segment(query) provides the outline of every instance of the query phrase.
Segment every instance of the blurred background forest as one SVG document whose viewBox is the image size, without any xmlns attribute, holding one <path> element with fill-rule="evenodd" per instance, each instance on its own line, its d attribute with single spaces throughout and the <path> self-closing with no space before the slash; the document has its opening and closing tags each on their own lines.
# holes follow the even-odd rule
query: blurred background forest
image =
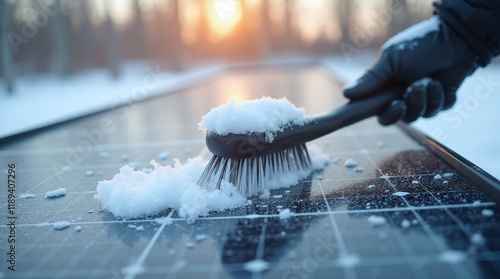
<svg viewBox="0 0 500 279">
<path fill-rule="evenodd" d="M 52 73 L 63 78 L 87 69 L 109 69 L 111 77 L 119 77 L 121 66 L 125 61 L 142 60 L 157 63 L 166 71 L 182 71 L 210 61 L 253 61 L 286 55 L 293 56 L 321 56 L 335 54 L 354 55 L 369 49 L 377 49 L 388 38 L 399 31 L 432 15 L 431 1 L 424 0 L 241 0 L 0 0 L 0 39 L 2 89 L 14 90 L 16 76 L 40 73 Z"/>
</svg>

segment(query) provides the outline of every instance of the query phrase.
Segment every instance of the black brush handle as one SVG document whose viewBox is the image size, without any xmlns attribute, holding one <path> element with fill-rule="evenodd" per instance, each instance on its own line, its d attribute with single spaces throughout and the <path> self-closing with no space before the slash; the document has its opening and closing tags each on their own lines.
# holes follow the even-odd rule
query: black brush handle
<svg viewBox="0 0 500 279">
<path fill-rule="evenodd" d="M 206 141 L 208 149 L 215 155 L 227 158 L 232 158 L 239 159 L 256 157 L 270 154 L 282 150 L 288 149 L 323 136 L 339 129 L 373 116 L 380 114 L 393 100 L 401 98 L 402 90 L 397 88 L 390 88 L 381 93 L 368 98 L 349 102 L 324 115 L 316 117 L 311 121 L 304 125 L 293 125 L 284 129 L 284 131 L 276 133 L 272 142 L 267 141 L 266 135 L 262 133 L 242 134 L 230 134 L 223 136 L 212 133 L 207 134 Z"/>
<path fill-rule="evenodd" d="M 370 117 L 380 114 L 392 101 L 401 97 L 401 89 L 392 88 L 381 93 L 365 99 L 351 101 L 343 105 L 324 115 L 316 117 L 314 121 L 301 127 L 296 125 L 292 129 L 288 129 L 282 133 L 280 133 L 275 137 L 276 143 L 283 144 L 289 140 L 307 142 L 315 139 Z"/>
</svg>

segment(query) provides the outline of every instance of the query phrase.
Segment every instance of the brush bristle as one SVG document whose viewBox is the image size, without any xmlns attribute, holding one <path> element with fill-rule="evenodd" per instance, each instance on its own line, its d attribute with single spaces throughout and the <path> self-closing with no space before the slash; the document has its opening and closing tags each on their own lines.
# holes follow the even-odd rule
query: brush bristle
<svg viewBox="0 0 500 279">
<path fill-rule="evenodd" d="M 277 177 L 291 172 L 295 172 L 307 169 L 312 165 L 305 143 L 291 148 L 263 156 L 245 159 L 238 159 L 226 158 L 214 155 L 206 167 L 198 183 L 198 185 L 210 190 L 215 189 L 220 189 L 222 181 L 226 181 L 235 185 L 240 194 L 247 197 L 264 192 L 266 183 Z"/>
</svg>

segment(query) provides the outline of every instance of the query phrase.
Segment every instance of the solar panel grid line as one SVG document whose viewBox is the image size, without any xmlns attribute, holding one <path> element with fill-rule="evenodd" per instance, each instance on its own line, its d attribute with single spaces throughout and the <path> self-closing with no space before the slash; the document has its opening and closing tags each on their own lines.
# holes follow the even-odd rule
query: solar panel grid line
<svg viewBox="0 0 500 279">
<path fill-rule="evenodd" d="M 106 144 L 95 145 L 88 151 L 82 150 L 78 153 L 90 153 L 97 152 L 105 150 L 110 151 L 110 150 L 133 149 L 139 149 L 155 147 L 172 147 L 181 146 L 200 145 L 204 145 L 205 141 L 199 138 L 192 139 L 178 140 L 165 141 L 143 142 L 120 143 Z M 36 149 L 14 150 L 0 150 L 0 156 L 30 156 L 40 154 L 47 154 L 68 153 L 68 149 L 66 148 L 50 148 Z"/>
<path fill-rule="evenodd" d="M 473 234 L 469 228 L 458 218 L 451 212 L 446 208 L 445 207 L 445 212 L 449 215 L 462 231 L 466 234 L 469 239 L 472 239 L 472 234 Z M 482 248 L 486 251 L 481 251 L 479 252 L 482 257 L 486 258 L 488 257 L 484 255 L 491 251 L 490 250 L 487 246 Z M 500 266 L 496 265 L 491 266 L 495 267 L 498 274 L 500 277 Z M 500 256 L 500 252 L 498 255 Z"/>
<path fill-rule="evenodd" d="M 331 234 L 335 240 L 335 226 L 347 252 L 360 255 L 360 261 L 352 267 L 341 266 L 338 254 L 317 263 L 317 268 L 308 274 L 312 277 L 332 274 L 330 270 L 336 270 L 340 276 L 350 278 L 381 277 L 394 278 L 395 272 L 419 279 L 432 278 L 442 269 L 465 277 L 481 274 L 481 262 L 494 264 L 500 261 L 500 252 L 488 245 L 473 253 L 462 250 L 466 258 L 457 267 L 440 259 L 441 252 L 455 247 L 447 242 L 451 236 L 443 233 L 442 229 L 450 229 L 467 239 L 478 230 L 485 229 L 484 237 L 492 241 L 497 240 L 492 233 L 497 219 L 488 219 L 480 214 L 483 209 L 491 209 L 497 214 L 497 204 L 484 197 L 457 172 L 447 188 L 439 181 L 432 180 L 435 174 L 449 172 L 449 167 L 424 147 L 414 142 L 397 127 L 379 128 L 370 120 L 332 134 L 314 143 L 334 142 L 323 146 L 326 153 L 333 157 L 360 159 L 358 166 L 364 167 L 364 172 L 358 173 L 339 164 L 330 163 L 325 170 L 301 182 L 310 188 L 304 196 L 297 194 L 304 188 L 292 186 L 289 195 L 282 190 L 271 193 L 282 194 L 283 198 L 263 200 L 252 197 L 253 204 L 239 209 L 211 213 L 198 219 L 193 225 L 176 215 L 153 243 L 152 239 L 161 225 L 156 223 L 152 215 L 129 220 L 119 219 L 101 208 L 99 201 L 92 199 L 98 180 L 111 178 L 125 163 L 118 156 L 124 153 L 131 155 L 129 160 L 137 163 L 136 169 L 149 166 L 148 161 L 156 158 L 159 152 L 172 151 L 168 161 L 159 161 L 163 165 L 171 162 L 172 154 L 179 153 L 181 161 L 194 155 L 182 152 L 182 144 L 165 148 L 161 146 L 149 146 L 150 142 L 162 142 L 166 129 L 151 117 L 147 117 L 152 103 L 160 104 L 168 121 L 169 110 L 176 112 L 175 107 L 163 108 L 175 102 L 172 98 L 192 94 L 187 92 L 171 96 L 165 101 L 140 104 L 145 110 L 140 118 L 153 122 L 143 126 L 134 124 L 118 133 L 114 145 L 111 140 L 102 144 L 64 176 L 67 195 L 56 200 L 43 199 L 46 190 L 55 189 L 56 178 L 51 168 L 43 164 L 44 158 L 56 160 L 65 154 L 56 149 L 45 154 L 40 144 L 39 155 L 28 154 L 30 145 L 15 145 L 14 151 L 27 152 L 18 156 L 25 179 L 17 186 L 21 193 L 46 179 L 32 191 L 36 198 L 16 200 L 23 212 L 31 214 L 20 220 L 19 233 L 25 240 L 18 251 L 29 269 L 16 274 L 23 278 L 123 277 L 122 268 L 136 262 L 150 244 L 151 248 L 143 262 L 144 271 L 135 278 L 159 277 L 174 278 L 205 276 L 212 278 L 231 277 L 242 271 L 244 262 L 224 262 L 225 243 L 236 238 L 235 231 L 265 224 L 265 231 L 260 226 L 260 235 L 242 235 L 255 259 L 260 254 L 270 262 L 269 269 L 252 275 L 261 278 L 274 278 L 282 276 L 293 267 L 303 265 L 318 244 L 317 237 Z M 275 222 L 279 217 L 277 209 L 287 207 L 295 212 L 284 227 Z M 300 237 L 298 242 L 285 242 L 283 251 L 276 247 L 280 230 L 286 232 L 286 238 Z M 193 154 L 203 157 L 209 155 L 200 135 L 199 144 L 191 144 Z M 386 224 L 381 227 L 371 227 L 367 217 L 372 215 L 386 216 Z M 55 231 L 51 226 L 60 219 L 73 221 L 69 230 Z M 418 180 L 418 185 L 405 197 L 392 196 L 395 191 L 403 191 L 412 180 Z M 400 223 L 401 218 L 417 219 L 417 214 L 424 222 L 404 229 Z M 44 254 L 66 259 L 59 264 L 49 261 L 39 264 Z M 193 139 L 196 135 L 189 129 L 182 130 L 183 139 Z M 429 241 L 429 249 L 420 249 L 414 241 Z M 245 74 L 245 78 L 261 79 L 263 74 L 251 72 Z M 229 246 L 235 255 L 247 252 L 239 246 Z M 194 238 L 198 232 L 207 234 L 206 239 L 198 242 Z M 71 125 L 74 130 L 85 130 L 84 124 L 75 123 Z M 100 151 L 110 152 L 111 157 L 107 159 L 99 158 Z M 387 233 L 391 241 L 377 238 L 380 232 Z M 150 131 L 148 135 L 133 137 L 136 131 Z M 176 250 L 173 256 L 164 256 L 172 246 Z M 127 134 L 140 141 L 126 143 Z M 365 190 L 370 183 L 376 183 L 375 191 Z M 144 231 L 134 229 L 127 225 L 143 225 Z M 189 111 L 190 102 L 182 102 L 184 111 Z M 326 99 L 321 103 L 327 103 L 330 92 L 324 96 L 311 98 Z M 84 170 L 94 170 L 94 176 L 87 177 Z M 386 143 L 384 148 L 376 148 L 378 140 Z M 83 226 L 82 232 L 74 233 L 74 226 Z M 383 164 L 386 159 L 396 162 L 388 167 Z M 472 214 L 470 220 L 462 217 L 461 212 Z M 221 87 L 215 87 L 218 95 L 225 84 L 222 78 Z M 251 213 L 261 214 L 254 219 L 246 218 Z M 93 253 L 99 253 L 100 261 L 91 258 Z M 408 150 L 413 157 L 399 157 Z M 75 135 L 70 138 L 75 143 L 82 138 Z M 499 267 L 493 265 L 492 270 L 499 274 Z M 250 244 L 256 239 L 260 249 Z M 429 219 L 434 214 L 439 214 L 439 219 Z M 191 249 L 185 246 L 190 242 L 195 243 Z M 44 140 L 50 142 L 50 130 Z M 295 257 L 287 256 L 288 251 L 293 252 Z M 271 257 L 268 253 L 277 253 L 278 257 Z M 5 230 L 7 226 L 0 224 L 0 229 Z M 156 129 L 159 137 L 151 132 Z M 239 79 L 244 88 L 246 82 Z M 371 201 L 372 207 L 364 206 Z M 332 226 L 323 228 L 326 223 Z"/>
<path fill-rule="evenodd" d="M 398 243 L 398 244 L 402 249 L 404 253 L 403 255 L 406 262 L 404 263 L 409 264 L 415 278 L 420 279 L 429 279 L 430 277 L 420 268 L 410 263 L 421 262 L 417 255 L 414 252 L 405 239 L 398 233 L 395 233 L 395 238 Z M 392 259 L 390 262 L 396 263 L 398 259 Z"/>
<path fill-rule="evenodd" d="M 208 279 L 216 279 L 220 277 L 219 275 L 221 271 L 220 265 L 216 263 L 219 261 L 217 257 L 214 257 L 214 260 L 212 264 L 209 272 Z M 225 243 L 227 239 L 228 230 L 229 224 L 228 226 L 228 222 L 224 222 L 224 224 L 223 228 L 221 232 L 221 237 L 220 241 L 218 248 L 218 253 L 222 254 L 225 251 L 220 251 L 223 249 L 220 249 L 221 244 L 220 243 Z"/>
<path fill-rule="evenodd" d="M 404 256 L 407 261 L 410 265 L 410 267 L 415 277 L 420 279 L 420 278 L 424 279 L 429 277 L 420 269 L 415 266 L 416 265 L 410 264 L 414 261 L 410 258 L 415 255 L 411 248 L 407 244 L 399 235 L 400 234 L 396 233 L 396 238 L 399 244 L 402 248 L 404 252 Z M 353 133 L 350 130 L 348 134 L 353 141 L 360 149 L 365 150 L 363 145 Z M 367 152 L 366 151 L 365 155 L 371 163 L 377 170 L 381 175 L 385 175 L 382 171 Z M 418 145 L 416 149 L 421 150 L 422 146 Z"/>
<path fill-rule="evenodd" d="M 183 240 L 180 250 L 176 250 L 174 256 L 174 261 L 165 266 L 156 266 L 158 274 L 166 273 L 167 274 L 166 278 L 169 279 L 173 279 L 177 277 L 177 274 L 178 270 L 174 268 L 174 265 L 179 262 L 184 260 L 184 258 L 188 249 L 192 249 L 191 244 L 193 244 L 193 242 L 186 241 L 188 240 L 188 235 L 184 234 L 182 235 L 184 242 Z M 200 265 L 193 267 L 196 272 L 196 268 L 200 268 L 199 271 L 204 272 L 206 272 L 211 269 L 209 268 L 210 264 L 206 264 L 204 265 Z M 188 243 L 190 243 L 189 246 L 188 248 Z M 147 268 L 146 271 L 147 273 Z"/>
<path fill-rule="evenodd" d="M 478 208 L 495 206 L 496 202 L 483 202 L 479 204 L 472 203 L 462 204 L 432 205 L 422 206 L 409 206 L 402 208 L 381 208 L 361 209 L 341 210 L 337 210 L 329 212 L 294 213 L 295 216 L 321 216 L 351 213 L 369 213 L 392 212 L 419 210 L 450 209 L 448 208 Z M 154 219 L 133 219 L 129 220 L 118 220 L 96 221 L 86 221 L 88 222 L 78 221 L 71 224 L 77 225 L 105 224 L 122 223 L 138 223 L 142 222 L 146 223 L 150 223 L 154 221 Z M 199 217 L 199 220 L 226 220 L 246 218 L 246 215 L 235 215 L 233 216 L 205 216 Z M 30 227 L 51 226 L 55 223 L 43 222 L 45 223 L 29 224 L 19 224 L 18 227 Z M 279 214 L 267 214 L 269 215 L 253 216 L 251 218 L 256 218 L 279 217 Z M 172 218 L 173 222 L 185 222 L 185 218 Z M 0 228 L 7 228 L 7 225 L 0 225 Z"/>
<path fill-rule="evenodd" d="M 255 260 L 264 261 L 264 251 L 265 247 L 266 231 L 267 225 L 268 224 L 264 223 L 261 228 L 261 231 L 259 236 L 259 240 L 255 254 Z M 251 278 L 254 279 L 261 279 L 262 277 L 262 273 L 260 272 L 252 272 L 252 274 Z M 267 218 L 263 220 L 266 222 Z"/>
<path fill-rule="evenodd" d="M 331 214 L 332 211 L 329 204 L 320 181 L 319 180 L 318 184 L 320 188 L 322 195 L 328 211 L 328 216 L 330 220 L 332 227 L 333 233 L 337 242 L 339 246 L 340 251 L 340 255 L 341 257 L 345 257 L 349 255 L 349 253 L 346 245 L 343 239 L 339 228 L 337 223 L 334 218 L 334 214 Z M 357 278 L 356 274 L 352 268 L 352 266 L 342 266 L 346 278 L 351 279 L 355 279 Z"/>
<path fill-rule="evenodd" d="M 372 258 L 367 258 L 363 259 L 363 266 L 384 266 L 388 267 L 392 266 L 396 264 L 403 264 L 407 263 L 407 259 L 401 257 L 395 256 L 390 257 Z M 144 275 L 151 274 L 169 274 L 174 272 L 170 267 L 166 266 L 153 266 L 148 268 Z M 421 264 L 427 264 L 436 262 L 434 257 L 433 259 L 433 255 L 421 255 L 419 256 L 413 256 L 410 261 L 414 263 L 417 262 Z M 76 273 L 68 275 L 68 277 L 79 277 L 95 273 L 98 271 L 97 268 L 90 268 L 88 269 L 72 269 L 72 271 Z M 198 264 L 190 267 L 190 272 L 207 272 L 211 270 L 213 264 Z M 321 262 L 319 267 L 327 267 L 331 266 L 331 262 Z M 47 275 L 40 276 L 39 274 L 35 274 L 30 278 L 47 278 Z M 302 261 L 289 261 L 290 264 L 300 265 Z M 494 259 L 498 259 L 498 257 Z"/>
<path fill-rule="evenodd" d="M 125 267 L 125 279 L 133 279 L 138 275 L 144 271 L 144 263 L 146 260 L 153 246 L 167 224 L 166 223 L 162 223 L 159 228 L 156 232 L 153 237 L 145 248 L 141 253 L 136 262 L 131 265 L 127 267 Z"/>
<path fill-rule="evenodd" d="M 440 238 L 438 238 L 436 234 L 429 225 L 424 220 L 420 215 L 415 209 L 411 209 L 411 211 L 417 219 L 422 226 L 424 230 L 429 237 L 432 242 L 437 246 L 441 253 L 447 251 L 446 246 L 442 242 Z M 469 272 L 460 265 L 458 265 L 452 264 L 451 266 L 455 273 L 459 278 L 473 278 Z M 403 197 L 399 197 L 408 205 L 409 205 L 408 201 L 406 200 L 404 196 L 401 196 Z M 396 191 L 396 187 L 388 180 L 388 181 L 394 188 Z"/>
<path fill-rule="evenodd" d="M 27 273 L 26 274 L 25 278 L 30 278 L 37 270 L 41 270 L 45 265 L 47 262 L 55 259 L 56 258 L 52 256 L 61 249 L 64 248 L 64 244 L 70 237 L 71 239 L 71 235 L 67 234 L 66 236 L 62 237 L 60 241 L 56 247 L 54 247 L 49 251 L 47 251 L 42 259 L 41 259 L 32 266 L 32 270 Z M 20 258 L 23 258 L 23 254 L 20 254 Z M 48 231 L 45 235 L 46 235 L 52 231 Z M 25 254 L 28 254 L 28 251 L 26 251 Z M 44 238 L 39 238 L 42 239 Z"/>
<path fill-rule="evenodd" d="M 119 245 L 112 245 L 105 255 L 99 255 L 100 259 L 97 266 L 93 269 L 87 274 L 88 278 L 98 278 L 102 276 L 108 264 L 118 250 Z M 111 278 L 122 278 L 122 274 L 121 270 L 112 269 L 110 273 L 112 273 L 113 277 Z"/>
<path fill-rule="evenodd" d="M 97 238 L 91 238 L 90 243 L 86 243 L 86 245 L 79 251 L 80 252 L 71 256 L 73 257 L 69 258 L 69 261 L 65 262 L 65 268 L 60 270 L 56 273 L 56 277 L 61 278 L 65 278 L 69 277 L 72 269 L 75 268 L 80 261 L 84 256 L 87 256 L 86 252 L 90 250 L 89 249 L 93 243 L 95 243 L 96 239 L 99 239 L 101 235 L 105 233 L 104 231 L 100 231 L 96 237 Z"/>
<path fill-rule="evenodd" d="M 443 209 L 458 226 L 462 231 L 469 239 L 472 239 L 472 235 L 473 233 L 470 228 L 463 223 L 456 215 L 451 212 L 448 208 L 444 207 Z M 490 250 L 487 246 L 483 247 L 484 251 L 480 251 L 480 253 L 483 257 L 488 258 L 484 255 L 491 251 Z M 424 186 L 425 190 L 431 194 L 431 196 L 435 198 L 437 202 L 441 204 L 441 201 Z M 493 264 L 492 265 L 496 270 L 499 276 L 500 276 L 500 266 Z M 495 203 L 494 202 L 491 206 L 495 205 Z"/>
<path fill-rule="evenodd" d="M 445 245 L 443 245 L 441 241 L 433 231 L 429 225 L 425 222 L 415 209 L 410 209 L 411 211 L 423 227 L 426 232 L 435 245 L 440 249 L 441 253 L 445 252 L 447 250 Z M 450 265 L 455 272 L 459 278 L 473 278 L 471 274 L 467 270 L 461 266 L 457 265 Z M 380 168 L 379 168 L 367 152 L 365 155 L 369 158 L 370 162 L 376 167 L 379 172 L 383 175 L 383 173 Z M 361 148 L 363 147 L 359 141 L 355 137 L 350 134 L 352 137 L 354 142 Z M 395 191 L 399 191 L 388 178 L 386 178 L 387 182 L 393 187 Z M 401 196 L 401 198 L 409 207 L 410 205 L 404 196 Z"/>
<path fill-rule="evenodd" d="M 328 154 L 332 156 L 336 156 L 356 154 L 364 154 L 365 152 L 372 153 L 382 153 L 403 151 L 409 149 L 397 148 L 384 148 L 384 150 L 376 149 L 365 149 L 362 151 L 343 151 L 328 152 Z M 116 162 L 104 164 L 79 164 L 75 166 L 70 167 L 72 171 L 75 170 L 96 169 L 111 168 L 118 168 L 129 162 L 120 160 L 119 162 Z M 48 172 L 55 171 L 53 167 L 27 168 L 22 168 L 22 166 L 17 170 L 22 173 L 37 172 Z M 144 161 L 138 161 L 141 163 L 149 163 L 150 160 L 156 158 L 156 154 L 152 154 L 155 156 L 145 157 Z M 411 150 L 417 151 L 421 150 L 425 150 L 425 147 L 421 146 L 416 146 Z M 203 157 L 209 153 L 202 153 Z M 93 152 L 97 154 L 100 152 Z M 5 168 L 4 171 L 8 171 Z"/>
</svg>

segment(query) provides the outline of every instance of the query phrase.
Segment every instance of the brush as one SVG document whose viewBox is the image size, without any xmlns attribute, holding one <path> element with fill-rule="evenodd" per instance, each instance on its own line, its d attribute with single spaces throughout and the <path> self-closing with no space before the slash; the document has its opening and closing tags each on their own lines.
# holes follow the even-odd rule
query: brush
<svg viewBox="0 0 500 279">
<path fill-rule="evenodd" d="M 305 124 L 289 124 L 283 127 L 282 131 L 276 132 L 272 141 L 267 141 L 265 133 L 233 134 L 222 135 L 208 131 L 206 135 L 206 143 L 210 152 L 214 154 L 205 169 L 197 184 L 208 189 L 220 189 L 222 182 L 226 181 L 235 185 L 240 194 L 247 197 L 264 192 L 266 183 L 278 176 L 309 169 L 312 164 L 305 143 L 362 120 L 379 114 L 394 100 L 401 96 L 401 90 L 392 88 L 369 98 L 349 102 L 324 115 L 314 117 Z"/>
</svg>

